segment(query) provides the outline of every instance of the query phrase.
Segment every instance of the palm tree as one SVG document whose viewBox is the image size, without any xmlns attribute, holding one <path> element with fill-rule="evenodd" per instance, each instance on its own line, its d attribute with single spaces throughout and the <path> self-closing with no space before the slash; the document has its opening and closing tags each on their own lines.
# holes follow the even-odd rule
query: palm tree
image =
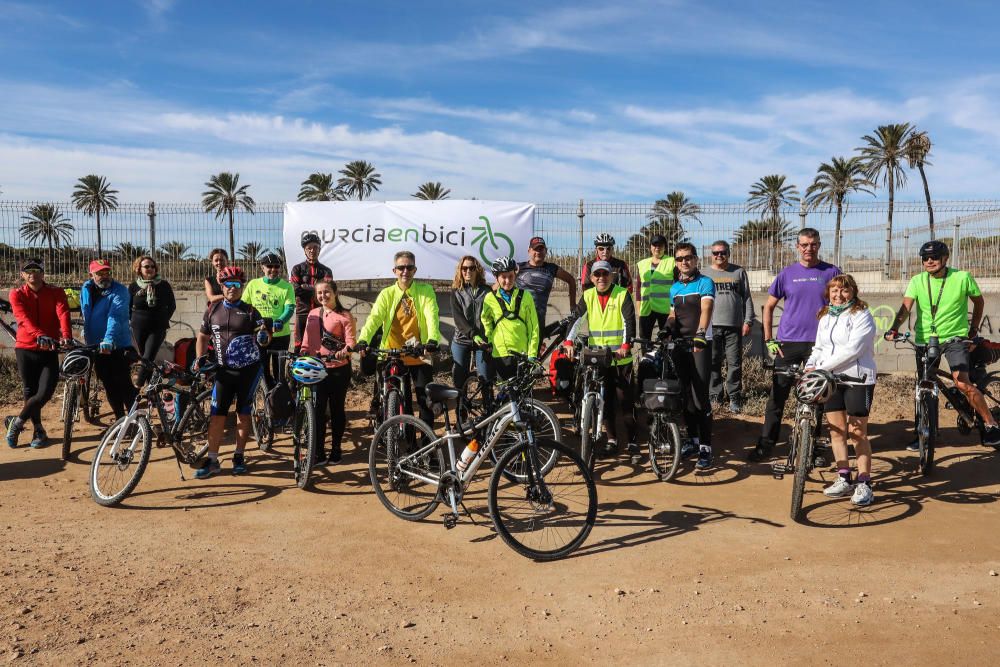
<svg viewBox="0 0 1000 667">
<path fill-rule="evenodd" d="M 297 199 L 304 202 L 319 201 L 342 201 L 346 199 L 343 189 L 338 185 L 334 184 L 333 175 L 329 173 L 318 173 L 311 173 L 308 178 L 302 182 Z"/>
<path fill-rule="evenodd" d="M 191 246 L 179 241 L 170 241 L 161 245 L 158 251 L 167 261 L 181 261 L 194 258 L 190 255 Z"/>
<path fill-rule="evenodd" d="M 734 235 L 734 250 L 741 246 L 742 255 L 747 257 L 747 266 L 755 268 L 761 267 L 766 268 L 774 267 L 777 263 L 775 255 L 780 253 L 781 246 L 795 238 L 797 233 L 790 223 L 783 219 L 752 219 L 737 229 Z M 766 251 L 762 257 L 760 252 L 762 248 Z"/>
<path fill-rule="evenodd" d="M 861 138 L 867 145 L 857 148 L 864 163 L 867 177 L 878 185 L 884 184 L 888 187 L 889 197 L 885 247 L 884 276 L 889 277 L 891 261 L 891 246 L 895 188 L 905 184 L 907 177 L 901 161 L 906 157 L 906 148 L 912 129 L 909 123 L 880 125 L 873 135 L 866 135 Z"/>
<path fill-rule="evenodd" d="M 851 158 L 833 157 L 831 163 L 822 163 L 819 167 L 813 183 L 805 191 L 805 202 L 809 208 L 813 210 L 827 204 L 830 211 L 835 205 L 837 210 L 834 245 L 835 264 L 840 265 L 841 224 L 846 197 L 853 192 L 863 192 L 874 195 L 873 191 L 867 188 L 875 186 L 866 176 L 862 159 L 856 156 Z"/>
<path fill-rule="evenodd" d="M 917 168 L 922 179 L 928 212 L 929 232 L 931 241 L 935 239 L 934 217 L 932 203 L 924 167 L 932 164 L 927 159 L 931 150 L 932 144 L 927 131 L 919 131 L 913 128 L 905 146 L 906 157 L 910 168 Z"/>
<path fill-rule="evenodd" d="M 44 203 L 35 205 L 30 208 L 27 216 L 22 216 L 23 222 L 20 226 L 20 234 L 28 241 L 32 243 L 40 241 L 48 245 L 46 263 L 51 268 L 54 249 L 70 243 L 72 239 L 74 228 L 67 217 L 60 210 L 55 204 Z"/>
<path fill-rule="evenodd" d="M 261 243 L 255 241 L 251 241 L 244 244 L 239 250 L 239 256 L 245 260 L 255 262 L 262 255 L 264 248 Z"/>
<path fill-rule="evenodd" d="M 766 212 L 770 220 L 778 221 L 780 215 L 781 206 L 788 206 L 799 201 L 798 192 L 793 184 L 786 184 L 786 176 L 774 174 L 765 176 L 752 185 L 749 193 L 747 210 L 752 212 L 757 211 Z"/>
<path fill-rule="evenodd" d="M 103 254 L 101 227 L 101 214 L 105 214 L 118 209 L 117 190 L 111 189 L 110 185 L 105 177 L 92 174 L 79 178 L 72 195 L 72 201 L 76 209 L 83 211 L 87 216 L 96 216 L 96 231 L 97 253 L 99 257 Z"/>
<path fill-rule="evenodd" d="M 648 237 L 658 234 L 664 235 L 667 239 L 667 252 L 672 252 L 676 244 L 688 240 L 684 222 L 688 220 L 693 220 L 701 224 L 699 216 L 701 212 L 700 207 L 689 200 L 682 191 L 673 191 L 664 199 L 656 200 L 647 218 L 651 222 L 644 229 Z"/>
<path fill-rule="evenodd" d="M 349 196 L 356 196 L 359 201 L 371 195 L 381 184 L 381 174 L 375 172 L 375 166 L 363 160 L 355 160 L 346 164 L 344 169 L 338 172 L 343 176 L 338 179 L 338 186 Z"/>
<path fill-rule="evenodd" d="M 202 205 L 206 212 L 215 212 L 216 219 L 228 213 L 229 235 L 229 257 L 235 257 L 234 216 L 235 209 L 241 209 L 251 214 L 254 214 L 255 202 L 247 192 L 249 185 L 239 185 L 239 173 L 222 172 L 212 176 L 205 186 L 209 189 L 202 193 Z"/>
<path fill-rule="evenodd" d="M 122 242 L 117 245 L 113 252 L 117 256 L 125 260 L 130 261 L 140 256 L 149 255 L 149 251 L 145 247 L 128 242 Z"/>
<path fill-rule="evenodd" d="M 448 199 L 450 195 L 450 189 L 443 188 L 441 182 L 427 182 L 419 186 L 418 191 L 410 196 L 422 200 L 441 200 Z"/>
</svg>

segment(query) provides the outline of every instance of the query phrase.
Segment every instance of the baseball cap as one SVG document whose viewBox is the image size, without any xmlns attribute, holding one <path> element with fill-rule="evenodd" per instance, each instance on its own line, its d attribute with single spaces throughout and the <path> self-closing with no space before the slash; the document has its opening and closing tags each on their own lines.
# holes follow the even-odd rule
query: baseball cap
<svg viewBox="0 0 1000 667">
<path fill-rule="evenodd" d="M 111 270 L 111 267 L 107 260 L 101 259 L 95 259 L 90 262 L 89 267 L 89 272 L 94 273 L 98 272 L 102 270 Z"/>
<path fill-rule="evenodd" d="M 650 245 L 658 246 L 663 245 L 664 247 L 667 243 L 667 240 L 665 236 L 661 234 L 658 234 L 653 236 L 650 240 Z"/>
<path fill-rule="evenodd" d="M 592 266 L 591 270 L 591 274 L 592 274 L 600 270 L 604 270 L 610 273 L 612 272 L 612 268 L 611 264 L 607 261 L 603 260 L 597 260 Z"/>
<path fill-rule="evenodd" d="M 546 246 L 546 243 L 543 237 L 537 236 L 531 238 L 529 242 L 529 248 L 533 249 L 540 245 L 542 246 Z"/>
<path fill-rule="evenodd" d="M 26 272 L 30 270 L 39 270 L 44 271 L 44 267 L 42 262 L 38 259 L 27 259 L 21 268 L 21 272 Z"/>
<path fill-rule="evenodd" d="M 264 266 L 280 266 L 281 261 L 278 255 L 272 252 L 270 252 L 262 256 L 259 263 Z"/>
</svg>

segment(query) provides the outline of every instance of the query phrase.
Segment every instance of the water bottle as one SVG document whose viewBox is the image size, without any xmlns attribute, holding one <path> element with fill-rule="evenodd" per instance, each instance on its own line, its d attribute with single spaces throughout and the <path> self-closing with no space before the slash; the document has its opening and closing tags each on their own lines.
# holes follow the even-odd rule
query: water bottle
<svg viewBox="0 0 1000 667">
<path fill-rule="evenodd" d="M 479 444 L 476 439 L 472 439 L 462 453 L 460 458 L 456 464 L 459 471 L 463 472 L 468 468 L 469 464 L 475 456 L 479 449 Z"/>
<path fill-rule="evenodd" d="M 927 351 L 926 352 L 928 360 L 932 362 L 933 360 L 937 359 L 940 354 L 939 343 L 939 338 L 935 335 L 931 335 L 928 339 Z"/>
<path fill-rule="evenodd" d="M 164 403 L 164 410 L 166 417 L 166 422 L 168 427 L 172 426 L 176 420 L 176 410 L 175 397 L 173 393 L 166 390 L 161 396 Z"/>
</svg>

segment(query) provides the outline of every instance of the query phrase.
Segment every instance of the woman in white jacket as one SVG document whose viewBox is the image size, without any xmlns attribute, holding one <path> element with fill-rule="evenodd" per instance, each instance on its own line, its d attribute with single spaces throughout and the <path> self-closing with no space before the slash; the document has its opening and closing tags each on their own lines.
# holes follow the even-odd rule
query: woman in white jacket
<svg viewBox="0 0 1000 667">
<path fill-rule="evenodd" d="M 841 274 L 831 279 L 825 288 L 828 305 L 818 312 L 819 322 L 816 341 L 806 365 L 807 370 L 819 369 L 865 379 L 863 385 L 840 385 L 824 407 L 830 429 L 831 444 L 837 463 L 839 476 L 823 493 L 829 497 L 844 497 L 851 494 L 853 504 L 861 506 L 871 505 L 873 498 L 870 479 L 872 451 L 867 434 L 867 427 L 876 379 L 874 348 L 876 333 L 875 323 L 867 304 L 859 298 L 857 283 L 851 275 Z M 858 471 L 857 482 L 852 484 L 847 441 L 849 435 L 854 444 Z"/>
</svg>

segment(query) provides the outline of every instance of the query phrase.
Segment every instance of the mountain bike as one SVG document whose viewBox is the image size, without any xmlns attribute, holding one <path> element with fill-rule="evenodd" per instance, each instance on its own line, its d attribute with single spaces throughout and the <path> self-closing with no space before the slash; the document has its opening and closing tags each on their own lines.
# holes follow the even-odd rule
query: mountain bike
<svg viewBox="0 0 1000 667">
<path fill-rule="evenodd" d="M 65 363 L 61 366 L 60 377 L 64 380 L 60 414 L 60 418 L 63 423 L 62 460 L 69 460 L 75 426 L 81 414 L 89 424 L 97 424 L 101 402 L 99 382 L 94 377 L 93 361 L 98 345 L 85 346 L 77 343 L 67 350 L 75 350 L 77 354 L 84 356 L 88 361 L 85 368 L 69 368 Z"/>
<path fill-rule="evenodd" d="M 616 358 L 614 353 L 617 348 L 610 346 L 592 346 L 582 342 L 574 353 L 574 358 L 579 359 L 576 372 L 580 374 L 579 387 L 579 398 L 576 403 L 579 407 L 579 411 L 574 410 L 574 418 L 581 441 L 580 454 L 588 469 L 593 470 L 595 459 L 595 449 L 604 437 L 604 427 L 606 398 L 605 393 L 605 378 L 615 367 Z"/>
<path fill-rule="evenodd" d="M 150 375 L 127 414 L 114 422 L 103 434 L 92 463 L 89 481 L 92 498 L 102 506 L 115 506 L 128 497 L 139 483 L 149 461 L 154 437 L 158 447 L 171 446 L 183 482 L 184 478 L 182 463 L 198 469 L 208 448 L 208 430 L 214 365 L 203 368 L 196 374 L 190 374 L 180 366 L 166 361 L 150 362 L 139 357 L 139 361 L 150 371 Z M 169 389 L 182 408 L 173 412 L 167 410 L 162 394 L 164 389 Z"/>
<path fill-rule="evenodd" d="M 514 256 L 514 245 L 510 237 L 505 234 L 493 231 L 491 223 L 487 216 L 479 216 L 479 220 L 483 221 L 483 225 L 472 226 L 472 231 L 480 233 L 473 238 L 471 242 L 474 245 L 479 243 L 479 254 L 482 259 L 487 265 L 491 262 L 490 258 L 494 258 L 498 256 Z M 506 249 L 502 250 L 500 244 L 498 244 L 497 239 L 502 240 L 506 245 Z M 489 251 L 486 250 L 487 241 L 493 248 Z"/>
<path fill-rule="evenodd" d="M 956 410 L 958 430 L 964 435 L 970 434 L 973 428 L 979 430 L 981 442 L 986 428 L 982 418 L 969 402 L 967 397 L 954 385 L 951 374 L 939 369 L 942 351 L 939 339 L 935 336 L 930 336 L 926 345 L 917 345 L 910 338 L 911 332 L 887 339 L 898 348 L 902 344 L 910 347 L 919 355 L 923 372 L 917 379 L 914 393 L 915 425 L 918 447 L 918 465 L 921 475 L 928 475 L 933 471 L 935 451 L 938 438 L 938 411 L 939 397 L 942 393 L 946 398 L 946 407 Z M 1000 371 L 986 372 L 985 367 L 976 367 L 970 373 L 970 378 L 982 393 L 995 419 L 1000 419 Z"/>
<path fill-rule="evenodd" d="M 653 376 L 644 379 L 642 385 L 642 402 L 647 412 L 649 427 L 649 461 L 654 474 L 665 483 L 675 477 L 681 460 L 680 452 L 683 444 L 680 425 L 686 401 L 683 387 L 676 370 L 672 356 L 674 349 L 685 344 L 681 339 L 673 340 L 667 332 L 660 331 L 656 339 L 635 339 L 633 342 L 653 350 L 646 354 L 640 364 L 641 369 L 646 363 L 652 367 Z"/>
<path fill-rule="evenodd" d="M 785 463 L 776 462 L 772 466 L 772 474 L 775 479 L 783 479 L 785 474 L 794 473 L 791 501 L 790 518 L 794 521 L 798 521 L 801 511 L 805 483 L 811 470 L 815 468 L 815 435 L 823 418 L 823 403 L 803 402 L 796 397 L 797 405 L 790 435 L 788 441 L 789 452 Z M 797 384 L 805 373 L 801 364 L 780 369 L 773 369 L 773 374 L 784 375 Z M 858 378 L 845 375 L 830 373 L 837 385 L 856 385 L 865 383 L 865 377 Z"/>
<path fill-rule="evenodd" d="M 443 518 L 445 528 L 454 528 L 459 518 L 459 506 L 469 514 L 462 501 L 476 473 L 508 429 L 523 429 L 525 440 L 507 450 L 494 469 L 488 485 L 489 515 L 500 538 L 520 555 L 538 560 L 554 560 L 568 555 L 585 541 L 596 519 L 597 493 L 590 471 L 577 453 L 558 441 L 536 439 L 530 421 L 523 420 L 521 410 L 528 400 L 535 380 L 546 375 L 544 367 L 525 358 L 519 363 L 515 377 L 497 385 L 507 405 L 473 423 L 462 423 L 457 406 L 460 390 L 431 382 L 426 389 L 430 402 L 446 408 L 446 402 L 456 401 L 456 425 L 452 425 L 448 410 L 444 409 L 445 433 L 438 438 L 430 425 L 411 415 L 390 416 L 377 430 L 370 449 L 369 472 L 378 499 L 393 515 L 413 522 L 425 518 L 444 501 L 450 510 Z M 547 472 L 542 469 L 540 446 L 557 452 L 556 462 Z M 410 442 L 389 436 L 405 427 L 419 436 Z M 460 460 L 456 457 L 453 442 L 472 438 Z M 524 473 L 513 480 L 502 473 L 515 463 Z M 488 433 L 488 439 L 480 446 L 475 434 Z"/>
</svg>

